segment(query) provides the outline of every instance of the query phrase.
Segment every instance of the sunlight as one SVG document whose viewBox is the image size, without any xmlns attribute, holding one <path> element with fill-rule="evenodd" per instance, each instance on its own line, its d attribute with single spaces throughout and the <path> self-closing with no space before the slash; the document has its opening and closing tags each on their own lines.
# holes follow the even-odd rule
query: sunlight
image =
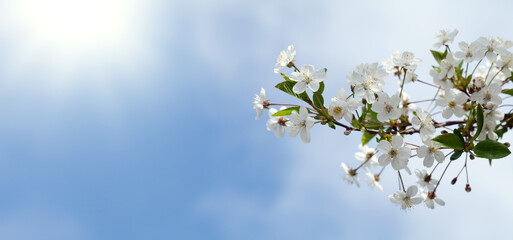
<svg viewBox="0 0 513 240">
<path fill-rule="evenodd" d="M 15 11 L 11 12 L 23 32 L 29 37 L 36 41 L 46 45 L 58 46 L 60 50 L 77 52 L 100 48 L 120 40 L 129 27 L 131 12 L 134 11 L 133 1 L 125 0 L 18 0 L 15 6 Z"/>
</svg>

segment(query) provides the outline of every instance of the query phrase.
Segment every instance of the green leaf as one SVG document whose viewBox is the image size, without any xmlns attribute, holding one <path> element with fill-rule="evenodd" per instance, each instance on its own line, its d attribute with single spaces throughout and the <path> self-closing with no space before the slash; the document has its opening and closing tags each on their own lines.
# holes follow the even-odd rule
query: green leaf
<svg viewBox="0 0 513 240">
<path fill-rule="evenodd" d="M 288 80 L 285 81 L 280 83 L 275 86 L 276 88 L 281 90 L 297 98 L 306 102 L 310 102 L 309 98 L 306 92 L 306 91 L 300 94 L 298 94 L 294 93 L 292 89 L 296 83 L 296 82 Z"/>
<path fill-rule="evenodd" d="M 503 89 L 502 92 L 503 93 L 513 96 L 513 89 Z"/>
<path fill-rule="evenodd" d="M 474 151 L 475 155 L 482 158 L 493 159 L 497 159 L 502 158 L 507 156 L 511 153 L 509 149 L 503 144 L 499 142 L 488 139 L 487 140 L 481 141 L 475 146 Z"/>
<path fill-rule="evenodd" d="M 300 107 L 290 107 L 279 111 L 272 115 L 273 116 L 286 116 L 291 115 L 292 111 L 297 111 L 299 114 L 299 111 Z"/>
<path fill-rule="evenodd" d="M 451 155 L 450 159 L 451 161 L 456 160 L 462 155 L 463 151 L 456 151 Z"/>
<path fill-rule="evenodd" d="M 462 135 L 458 129 L 454 129 L 453 132 L 454 134 L 458 136 L 461 140 L 463 143 L 464 141 L 464 139 Z"/>
<path fill-rule="evenodd" d="M 370 129 L 378 129 L 380 128 L 382 124 L 381 123 L 377 118 L 377 113 L 375 112 L 371 109 L 371 105 L 369 105 L 366 111 L 365 120 L 367 120 L 367 122 L 364 126 Z"/>
<path fill-rule="evenodd" d="M 362 145 L 366 145 L 370 140 L 372 140 L 376 134 L 371 134 L 367 132 L 366 132 L 362 135 L 362 139 L 361 141 Z"/>
<path fill-rule="evenodd" d="M 433 141 L 437 142 L 441 145 L 452 149 L 459 150 L 463 150 L 463 146 L 464 144 L 460 137 L 459 136 L 455 134 L 447 133 L 448 134 L 443 134 L 436 137 L 432 139 Z"/>
<path fill-rule="evenodd" d="M 325 86 L 323 82 L 320 82 L 320 84 L 319 88 L 317 92 L 314 92 L 313 97 L 313 101 L 315 106 L 321 109 L 325 108 L 324 107 L 324 100 L 322 94 L 324 90 Z"/>
<path fill-rule="evenodd" d="M 484 115 L 483 110 L 481 104 L 478 104 L 476 115 L 477 115 L 477 128 L 476 132 L 472 138 L 472 142 L 478 137 L 482 130 L 484 122 Z"/>
<path fill-rule="evenodd" d="M 438 63 L 439 65 L 441 61 L 446 58 L 447 54 L 447 49 L 444 53 L 432 50 L 430 50 L 433 56 Z"/>
</svg>

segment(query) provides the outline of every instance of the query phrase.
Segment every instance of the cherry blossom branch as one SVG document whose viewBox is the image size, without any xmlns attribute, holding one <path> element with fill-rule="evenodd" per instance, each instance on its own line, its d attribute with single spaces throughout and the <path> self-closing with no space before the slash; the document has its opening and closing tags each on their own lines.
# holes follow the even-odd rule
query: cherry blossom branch
<svg viewBox="0 0 513 240">
<path fill-rule="evenodd" d="M 333 119 L 333 123 L 336 125 L 343 127 L 348 131 L 359 131 L 366 132 L 370 134 L 377 134 L 381 132 L 379 130 L 363 128 L 363 129 L 351 127 L 342 123 L 338 122 L 337 120 Z M 461 124 L 466 122 L 463 120 L 460 120 L 456 121 L 449 121 L 438 123 L 433 124 L 435 128 L 437 128 L 455 125 Z M 398 133 L 407 135 L 411 135 L 420 132 L 420 130 L 410 129 L 412 130 L 404 131 L 393 130 L 391 131 L 386 131 L 383 133 L 394 135 Z M 412 124 L 410 123 L 409 123 L 405 126 L 409 126 Z"/>
</svg>

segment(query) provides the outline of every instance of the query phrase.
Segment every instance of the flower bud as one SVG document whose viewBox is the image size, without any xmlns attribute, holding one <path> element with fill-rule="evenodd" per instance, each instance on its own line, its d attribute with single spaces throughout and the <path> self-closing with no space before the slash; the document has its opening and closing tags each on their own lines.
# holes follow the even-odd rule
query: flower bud
<svg viewBox="0 0 513 240">
<path fill-rule="evenodd" d="M 467 182 L 465 189 L 466 192 L 470 192 L 471 190 L 471 188 L 469 184 Z"/>
<path fill-rule="evenodd" d="M 344 135 L 350 135 L 351 131 L 350 130 L 346 130 L 345 132 L 344 130 Z"/>
<path fill-rule="evenodd" d="M 457 177 L 456 177 L 451 180 L 451 184 L 454 185 L 457 181 Z"/>
<path fill-rule="evenodd" d="M 470 159 L 473 160 L 475 159 L 475 156 L 472 154 L 470 154 Z"/>
<path fill-rule="evenodd" d="M 445 130 L 442 130 L 441 133 L 443 134 L 447 134 L 449 132 Z"/>
<path fill-rule="evenodd" d="M 509 148 L 511 145 L 509 142 L 505 142 L 504 145 Z"/>
<path fill-rule="evenodd" d="M 367 101 L 364 97 L 362 100 L 362 104 L 365 104 L 363 105 L 367 104 Z"/>
</svg>

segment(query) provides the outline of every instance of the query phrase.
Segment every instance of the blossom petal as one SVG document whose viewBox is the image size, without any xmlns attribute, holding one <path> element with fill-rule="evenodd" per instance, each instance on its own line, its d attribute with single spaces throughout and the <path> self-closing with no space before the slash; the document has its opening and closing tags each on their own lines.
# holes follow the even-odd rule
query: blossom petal
<svg viewBox="0 0 513 240">
<path fill-rule="evenodd" d="M 303 93 L 306 89 L 307 85 L 305 82 L 301 81 L 297 82 L 294 86 L 293 89 L 292 89 L 294 93 L 299 94 Z"/>
<path fill-rule="evenodd" d="M 417 193 L 418 189 L 415 185 L 411 185 L 410 188 L 409 186 L 406 192 L 406 195 L 410 197 L 415 196 Z"/>
</svg>

